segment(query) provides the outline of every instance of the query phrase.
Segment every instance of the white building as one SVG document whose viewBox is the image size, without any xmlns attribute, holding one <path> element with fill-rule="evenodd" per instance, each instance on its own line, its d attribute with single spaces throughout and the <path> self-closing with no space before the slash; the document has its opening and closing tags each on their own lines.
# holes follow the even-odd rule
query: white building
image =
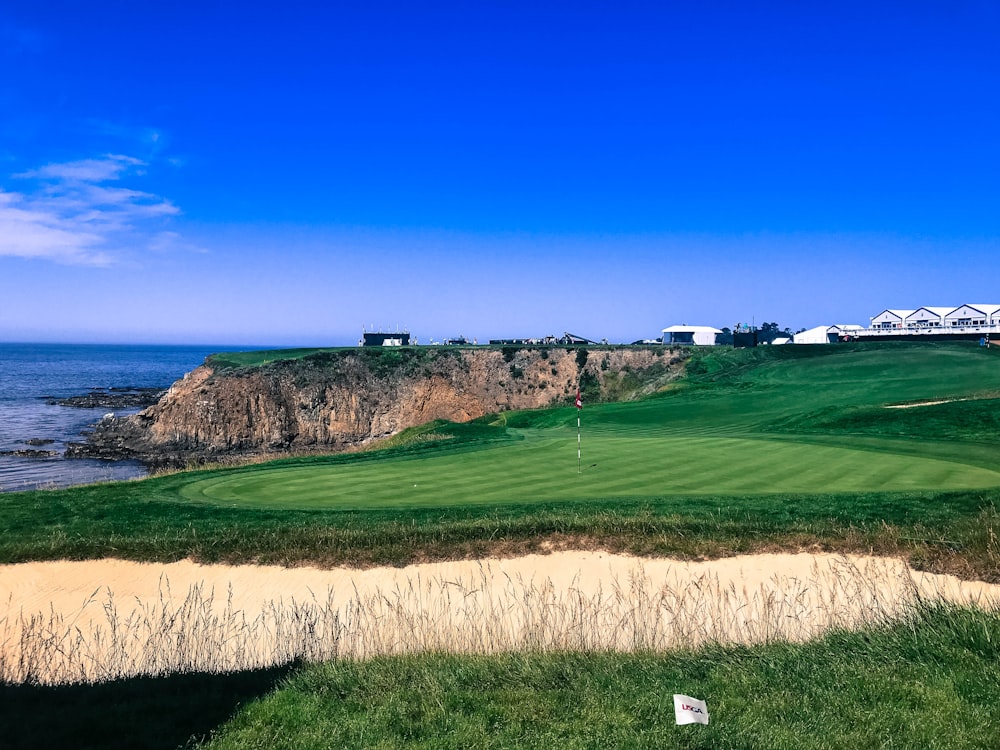
<svg viewBox="0 0 1000 750">
<path fill-rule="evenodd" d="M 904 328 L 941 328 L 944 324 L 945 316 L 953 310 L 953 308 L 947 307 L 921 307 L 906 317 Z"/>
<path fill-rule="evenodd" d="M 944 327 L 948 328 L 989 327 L 997 318 L 997 314 L 1000 310 L 1000 305 L 990 304 L 966 304 L 952 310 L 944 316 Z"/>
<path fill-rule="evenodd" d="M 887 309 L 872 319 L 870 327 L 874 329 L 899 329 L 904 328 L 906 318 L 913 314 L 917 310 L 909 309 Z"/>
<path fill-rule="evenodd" d="M 1000 304 L 989 304 L 970 303 L 955 307 L 923 307 L 912 310 L 886 309 L 871 319 L 870 328 L 847 334 L 852 338 L 888 338 L 892 339 L 929 337 L 933 340 L 943 338 L 970 339 L 987 338 L 1000 332 Z"/>
<path fill-rule="evenodd" d="M 683 344 L 705 346 L 715 345 L 717 335 L 723 332 L 713 327 L 701 326 L 675 325 L 662 330 L 664 345 L 675 344 Z"/>
</svg>

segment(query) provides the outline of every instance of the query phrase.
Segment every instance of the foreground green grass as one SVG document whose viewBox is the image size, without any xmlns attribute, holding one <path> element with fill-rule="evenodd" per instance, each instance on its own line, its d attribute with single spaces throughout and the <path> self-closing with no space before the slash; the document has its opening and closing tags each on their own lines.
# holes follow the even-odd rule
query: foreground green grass
<svg viewBox="0 0 1000 750">
<path fill-rule="evenodd" d="M 504 748 L 759 748 L 790 750 L 877 747 L 910 748 L 996 748 L 1000 730 L 1000 619 L 998 615 L 946 607 L 926 607 L 905 624 L 873 628 L 861 633 L 836 633 L 814 643 L 710 648 L 691 653 L 655 654 L 514 654 L 496 657 L 467 657 L 436 654 L 306 666 L 272 694 L 251 704 L 217 733 L 208 748 Z M 679 727 L 674 724 L 672 696 L 676 691 L 708 700 L 711 724 Z"/>
</svg>

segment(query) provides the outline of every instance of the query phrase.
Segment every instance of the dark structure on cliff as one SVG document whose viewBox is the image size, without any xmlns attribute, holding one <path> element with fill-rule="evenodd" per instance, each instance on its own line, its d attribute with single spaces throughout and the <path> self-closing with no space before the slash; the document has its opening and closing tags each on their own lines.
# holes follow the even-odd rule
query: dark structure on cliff
<svg viewBox="0 0 1000 750">
<path fill-rule="evenodd" d="M 384 333 L 382 332 L 363 332 L 363 346 L 410 346 L 410 336 L 409 332 Z"/>
</svg>

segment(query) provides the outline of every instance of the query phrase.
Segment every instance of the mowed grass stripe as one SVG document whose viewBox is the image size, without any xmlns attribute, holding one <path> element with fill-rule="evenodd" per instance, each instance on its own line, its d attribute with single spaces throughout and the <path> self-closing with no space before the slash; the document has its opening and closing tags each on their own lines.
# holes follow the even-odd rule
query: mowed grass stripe
<svg viewBox="0 0 1000 750">
<path fill-rule="evenodd" d="M 577 473 L 576 438 L 562 431 L 557 436 L 531 437 L 522 442 L 486 448 L 479 451 L 332 465 L 274 467 L 235 472 L 193 482 L 180 490 L 187 499 L 216 503 L 295 508 L 328 508 L 423 507 L 621 497 L 655 497 L 676 494 L 742 494 L 979 489 L 1000 486 L 1000 473 L 985 468 L 926 458 L 856 450 L 840 446 L 805 444 L 777 440 L 722 438 L 644 438 L 592 436 L 584 443 L 583 472 Z"/>
</svg>

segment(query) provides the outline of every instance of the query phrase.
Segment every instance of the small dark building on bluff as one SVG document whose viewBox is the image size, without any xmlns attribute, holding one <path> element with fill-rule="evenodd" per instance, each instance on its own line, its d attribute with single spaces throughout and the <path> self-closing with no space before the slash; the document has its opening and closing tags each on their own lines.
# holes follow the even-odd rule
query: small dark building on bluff
<svg viewBox="0 0 1000 750">
<path fill-rule="evenodd" d="M 410 336 L 409 332 L 397 332 L 393 333 L 373 332 L 363 332 L 363 346 L 410 346 Z"/>
</svg>

